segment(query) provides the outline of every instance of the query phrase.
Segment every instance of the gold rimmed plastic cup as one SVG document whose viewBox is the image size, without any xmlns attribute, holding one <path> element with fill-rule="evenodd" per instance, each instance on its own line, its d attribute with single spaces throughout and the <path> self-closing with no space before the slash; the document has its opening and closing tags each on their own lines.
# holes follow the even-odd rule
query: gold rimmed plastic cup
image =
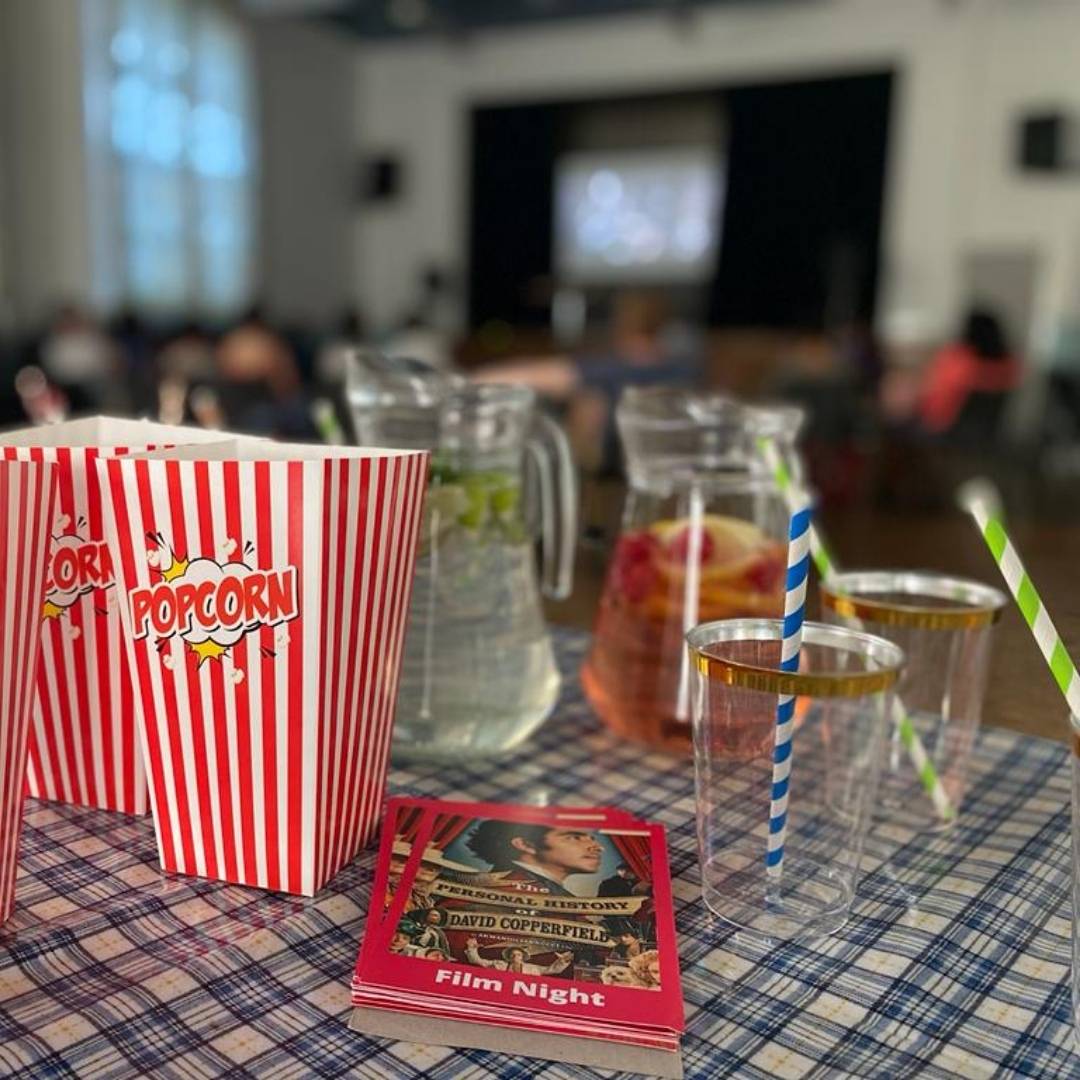
<svg viewBox="0 0 1080 1080">
<path fill-rule="evenodd" d="M 693 670 L 692 705 L 698 833 L 705 903 L 718 918 L 741 933 L 766 941 L 806 939 L 834 932 L 846 921 L 858 880 L 859 866 L 894 689 L 903 665 L 903 650 L 879 636 L 815 622 L 804 623 L 799 671 L 786 673 L 779 668 L 783 621 L 774 619 L 738 619 L 701 624 L 687 635 Z M 765 859 L 770 823 L 774 729 L 779 696 L 796 695 L 796 726 L 792 737 L 783 872 L 778 883 L 767 876 Z"/>
<path fill-rule="evenodd" d="M 903 648 L 908 662 L 896 691 L 954 812 L 959 810 L 965 791 L 967 770 L 985 695 L 992 632 L 1008 600 L 1000 590 L 976 581 L 925 571 L 874 570 L 836 573 L 820 586 L 822 617 L 826 623 L 878 634 Z M 918 830 L 942 831 L 955 825 L 956 813 L 942 818 L 924 792 L 924 785 L 902 745 L 901 732 L 894 723 L 887 741 L 879 804 L 882 817 L 895 824 Z"/>
<path fill-rule="evenodd" d="M 971 580 L 922 571 L 853 571 L 835 573 L 822 588 L 822 608 L 849 619 L 908 629 L 945 630 L 981 629 L 994 625 L 1000 618 L 1007 599 L 1000 590 Z"/>
</svg>

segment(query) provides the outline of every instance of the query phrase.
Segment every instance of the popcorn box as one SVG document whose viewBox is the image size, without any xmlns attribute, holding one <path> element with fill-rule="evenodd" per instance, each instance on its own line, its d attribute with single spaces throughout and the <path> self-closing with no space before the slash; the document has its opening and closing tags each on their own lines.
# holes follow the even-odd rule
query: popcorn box
<svg viewBox="0 0 1080 1080">
<path fill-rule="evenodd" d="M 384 789 L 400 664 L 426 480 L 427 453 L 226 443 L 98 461 L 97 471 L 106 498 L 105 527 L 119 585 L 119 604 L 134 683 L 161 863 L 165 870 L 311 896 L 370 839 L 376 827 Z"/>
<path fill-rule="evenodd" d="M 34 677 L 40 647 L 39 614 L 43 597 L 50 524 L 55 493 L 55 468 L 50 464 L 0 461 L 0 617 L 3 636 L 0 652 L 0 925 L 10 916 L 14 905 L 17 857 L 25 789 L 28 731 L 34 692 Z"/>
<path fill-rule="evenodd" d="M 0 434 L 0 459 L 55 462 L 57 491 L 55 515 L 49 526 L 52 539 L 47 571 L 45 600 L 41 609 L 42 639 L 29 741 L 28 792 L 31 796 L 129 813 L 145 813 L 149 809 L 145 771 L 135 731 L 133 689 L 122 642 L 112 566 L 102 529 L 102 496 L 94 461 L 150 446 L 222 440 L 224 433 L 134 420 L 94 417 Z"/>
</svg>

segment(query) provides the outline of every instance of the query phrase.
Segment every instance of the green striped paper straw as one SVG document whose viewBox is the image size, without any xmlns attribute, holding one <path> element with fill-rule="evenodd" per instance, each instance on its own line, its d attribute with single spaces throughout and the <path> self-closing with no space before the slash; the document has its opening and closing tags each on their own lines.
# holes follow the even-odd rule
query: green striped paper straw
<svg viewBox="0 0 1080 1080">
<path fill-rule="evenodd" d="M 974 480 L 963 484 L 958 493 L 959 502 L 974 518 L 1005 581 L 1073 715 L 1080 716 L 1080 677 L 1035 587 L 1006 532 L 999 515 L 994 511 L 990 496 L 992 489 L 985 480 Z"/>
<path fill-rule="evenodd" d="M 767 437 L 759 437 L 756 443 L 787 505 L 790 514 L 794 514 L 801 504 L 799 493 L 792 480 L 789 470 L 780 453 L 774 439 Z M 828 580 L 834 572 L 835 564 L 813 520 L 809 528 L 811 558 L 822 579 Z"/>
<path fill-rule="evenodd" d="M 346 445 L 347 441 L 344 431 L 338 419 L 333 403 L 326 398 L 318 398 L 312 402 L 310 411 L 313 422 L 324 442 L 329 446 Z"/>
<path fill-rule="evenodd" d="M 936 812 L 942 820 L 951 820 L 956 813 L 937 772 L 918 735 L 902 701 L 894 695 L 892 709 L 892 717 L 903 745 L 919 778 L 921 784 L 933 803 Z M 758 448 L 792 514 L 799 505 L 799 494 L 774 439 L 760 436 L 757 441 Z M 816 527 L 812 522 L 809 533 L 811 557 L 822 579 L 828 582 L 835 572 L 836 564 Z"/>
</svg>

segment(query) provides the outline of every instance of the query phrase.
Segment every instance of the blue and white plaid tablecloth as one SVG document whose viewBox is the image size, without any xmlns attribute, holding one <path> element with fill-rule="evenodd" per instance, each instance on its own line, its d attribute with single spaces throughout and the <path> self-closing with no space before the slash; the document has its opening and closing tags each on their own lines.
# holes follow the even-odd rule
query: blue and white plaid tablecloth
<svg viewBox="0 0 1080 1080">
<path fill-rule="evenodd" d="M 978 1077 L 1010 1074 L 1049 1077 L 1080 1076 L 1080 1057 L 1073 1048 L 1069 994 L 1068 775 L 1065 747 L 998 731 L 979 740 L 964 818 L 951 835 L 931 841 L 876 831 L 868 844 L 867 870 L 849 923 L 840 934 L 817 944 L 758 950 L 736 942 L 711 919 L 698 898 L 691 769 L 686 761 L 646 753 L 603 732 L 582 699 L 575 675 L 586 639 L 563 633 L 558 641 L 567 682 L 559 712 L 530 745 L 505 763 L 393 771 L 392 791 L 486 800 L 614 804 L 666 824 L 669 834 L 688 1025 L 683 1045 L 687 1077 Z M 150 821 L 31 801 L 28 805 L 16 916 L 0 933 L 0 1074 L 45 1077 L 399 1077 L 403 1078 L 582 1077 L 588 1070 L 489 1053 L 367 1040 L 347 1029 L 348 987 L 368 904 L 374 856 L 365 852 L 313 900 L 160 875 Z"/>
</svg>

